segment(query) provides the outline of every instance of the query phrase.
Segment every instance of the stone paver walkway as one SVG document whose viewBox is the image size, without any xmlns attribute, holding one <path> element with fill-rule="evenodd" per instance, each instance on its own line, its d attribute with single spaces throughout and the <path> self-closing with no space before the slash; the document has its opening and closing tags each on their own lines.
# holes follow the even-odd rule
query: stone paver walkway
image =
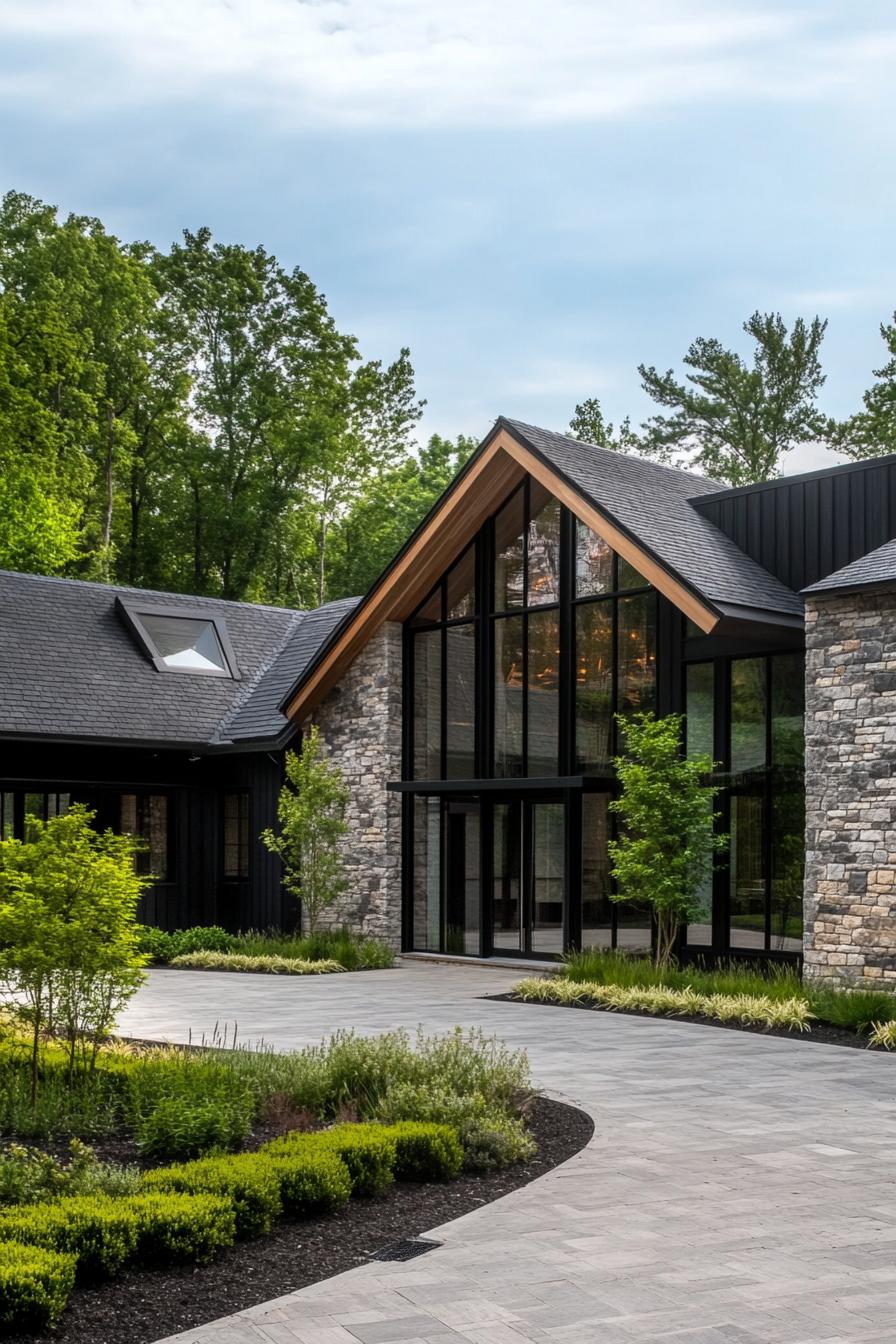
<svg viewBox="0 0 896 1344">
<path fill-rule="evenodd" d="M 597 1123 L 592 1143 L 568 1163 L 503 1199 L 432 1231 L 445 1245 L 408 1264 L 372 1263 L 276 1301 L 176 1336 L 179 1344 L 523 1344 L 529 1340 L 565 1344 L 861 1344 L 896 1340 L 896 1058 L 681 1023 L 482 1001 L 477 996 L 503 990 L 514 975 L 503 970 L 411 964 L 396 970 L 298 981 L 156 970 L 128 1012 L 124 1028 L 134 1034 L 180 1040 L 236 1018 L 242 1040 L 261 1037 L 279 1048 L 315 1041 L 341 1024 L 372 1033 L 401 1024 L 436 1031 L 475 1023 L 528 1050 L 538 1084 L 587 1108 Z"/>
</svg>

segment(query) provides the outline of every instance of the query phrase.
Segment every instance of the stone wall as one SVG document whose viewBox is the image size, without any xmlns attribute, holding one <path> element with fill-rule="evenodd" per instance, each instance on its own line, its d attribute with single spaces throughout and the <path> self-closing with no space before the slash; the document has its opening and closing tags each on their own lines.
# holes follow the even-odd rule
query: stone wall
<svg viewBox="0 0 896 1344">
<path fill-rule="evenodd" d="M 814 980 L 896 988 L 896 588 L 881 593 L 818 595 L 807 602 L 806 730 L 807 858 L 804 909 L 804 953 L 806 974 Z"/>
<path fill-rule="evenodd" d="M 340 767 L 351 797 L 346 818 L 349 828 L 342 847 L 349 887 L 343 898 L 319 917 L 319 927 L 348 927 L 385 940 L 397 950 L 401 942 L 401 796 L 387 791 L 386 783 L 402 778 L 402 632 L 399 624 L 388 623 L 370 640 L 341 681 L 308 720 L 317 724 L 326 754 Z"/>
</svg>

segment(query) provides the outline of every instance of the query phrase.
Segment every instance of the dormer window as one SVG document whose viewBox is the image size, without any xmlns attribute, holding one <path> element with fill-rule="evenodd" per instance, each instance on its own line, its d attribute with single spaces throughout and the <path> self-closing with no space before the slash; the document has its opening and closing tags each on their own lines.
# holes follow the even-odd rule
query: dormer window
<svg viewBox="0 0 896 1344">
<path fill-rule="evenodd" d="M 119 598 L 118 604 L 132 630 L 159 671 L 225 677 L 238 680 L 239 674 L 224 619 L 201 609 L 151 606 Z"/>
</svg>

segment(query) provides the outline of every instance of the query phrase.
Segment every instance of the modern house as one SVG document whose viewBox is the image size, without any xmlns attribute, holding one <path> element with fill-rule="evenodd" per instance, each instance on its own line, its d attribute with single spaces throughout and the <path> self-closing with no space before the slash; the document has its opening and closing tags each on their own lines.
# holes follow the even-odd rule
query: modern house
<svg viewBox="0 0 896 1344">
<path fill-rule="evenodd" d="M 147 917 L 165 923 L 271 924 L 283 917 L 276 870 L 254 837 L 271 819 L 284 745 L 311 720 L 350 784 L 349 891 L 331 916 L 423 953 L 547 957 L 584 944 L 646 949 L 652 936 L 647 912 L 611 903 L 607 842 L 613 827 L 615 715 L 646 709 L 687 713 L 687 749 L 719 761 L 721 826 L 731 839 L 681 948 L 682 956 L 804 957 L 812 975 L 879 981 L 896 976 L 896 456 L 732 490 L 700 477 L 502 418 L 366 597 L 306 613 L 14 575 L 0 580 L 0 763 L 5 827 L 21 828 L 25 812 L 58 807 L 67 795 L 94 802 L 104 819 L 147 836 L 152 871 L 163 874 L 147 902 Z"/>
</svg>

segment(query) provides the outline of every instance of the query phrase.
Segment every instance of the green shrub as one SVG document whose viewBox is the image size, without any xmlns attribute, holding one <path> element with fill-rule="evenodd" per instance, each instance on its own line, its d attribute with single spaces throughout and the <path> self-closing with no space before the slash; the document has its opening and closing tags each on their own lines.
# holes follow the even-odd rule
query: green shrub
<svg viewBox="0 0 896 1344">
<path fill-rule="evenodd" d="M 489 1100 L 480 1093 L 461 1095 L 436 1085 L 415 1085 L 404 1083 L 395 1085 L 383 1100 L 381 1107 L 382 1118 L 387 1124 L 413 1120 L 448 1126 L 457 1133 L 463 1150 L 463 1164 L 466 1170 L 487 1171 L 530 1159 L 536 1151 L 536 1146 L 521 1117 L 507 1108 Z"/>
<path fill-rule="evenodd" d="M 82 1283 L 113 1276 L 134 1255 L 138 1234 L 138 1219 L 126 1201 L 96 1196 L 76 1196 L 61 1199 L 55 1202 L 20 1206 L 0 1212 L 0 1241 L 20 1241 L 74 1256 L 77 1261 L 77 1278 Z"/>
<path fill-rule="evenodd" d="M 896 1049 L 896 1020 L 889 1020 L 884 1022 L 872 1023 L 869 1039 L 869 1044 L 876 1046 L 880 1046 L 890 1050 Z"/>
<path fill-rule="evenodd" d="M 360 1196 L 373 1196 L 384 1192 L 392 1182 L 396 1156 L 396 1143 L 384 1126 L 372 1125 L 342 1124 L 326 1130 L 310 1134 L 294 1132 L 266 1145 L 263 1151 L 271 1154 L 326 1151 L 335 1154 L 346 1165 L 351 1181 L 352 1194 Z"/>
<path fill-rule="evenodd" d="M 136 1135 L 141 1153 L 148 1156 L 184 1159 L 195 1157 L 218 1150 L 231 1150 L 244 1141 L 251 1129 L 252 1113 L 240 1096 L 225 1099 L 219 1096 L 205 1101 L 189 1101 L 175 1096 L 162 1099 L 139 1123 Z"/>
<path fill-rule="evenodd" d="M 183 930 L 178 930 L 172 936 L 172 952 L 174 957 L 201 952 L 214 952 L 225 953 L 236 949 L 236 937 L 219 926 L 196 926 Z"/>
<path fill-rule="evenodd" d="M 746 994 L 779 998 L 799 997 L 802 992 L 798 971 L 790 966 L 769 966 L 765 968 L 729 961 L 713 967 L 705 967 L 694 964 L 680 967 L 670 965 L 658 970 L 649 959 L 620 951 L 596 948 L 586 948 L 581 951 L 568 953 L 564 960 L 561 973 L 562 977 L 573 982 L 596 984 L 613 984 L 621 987 L 660 986 L 682 989 L 689 987 L 703 993 Z"/>
<path fill-rule="evenodd" d="M 168 962 L 175 953 L 175 936 L 162 929 L 147 925 L 137 925 L 139 951 L 146 956 L 151 964 L 162 964 Z"/>
<path fill-rule="evenodd" d="M 345 1204 L 352 1195 L 352 1182 L 347 1165 L 336 1153 L 319 1150 L 307 1151 L 297 1144 L 293 1150 L 286 1147 L 273 1152 L 263 1151 L 255 1156 L 277 1175 L 280 1185 L 280 1194 L 284 1212 L 292 1218 L 304 1218 L 331 1212 Z"/>
<path fill-rule="evenodd" d="M 250 956 L 241 954 L 210 951 L 176 955 L 170 963 L 175 968 L 212 970 L 236 972 L 296 975 L 310 975 L 342 972 L 345 968 L 338 962 L 331 960 L 316 961 L 289 959 L 278 956 Z"/>
<path fill-rule="evenodd" d="M 4 1334 L 42 1332 L 53 1327 L 61 1316 L 74 1285 L 76 1268 L 75 1257 L 36 1246 L 0 1241 L 0 1328 Z"/>
<path fill-rule="evenodd" d="M 70 1161 L 66 1164 L 41 1150 L 12 1144 L 0 1154 L 0 1205 L 28 1203 L 54 1198 L 64 1194 L 126 1194 L 137 1188 L 140 1172 L 134 1167 L 100 1163 L 91 1149 L 75 1138 L 70 1144 Z"/>
<path fill-rule="evenodd" d="M 262 1235 L 270 1229 L 271 1221 L 282 1211 L 279 1174 L 258 1159 L 255 1153 L 225 1157 L 207 1158 L 198 1161 L 156 1169 L 143 1176 L 143 1188 L 147 1191 L 171 1191 L 189 1194 L 212 1194 L 230 1199 L 235 1212 L 237 1237 L 246 1238 Z"/>
<path fill-rule="evenodd" d="M 206 1264 L 222 1249 L 233 1244 L 236 1234 L 236 1218 L 233 1203 L 230 1198 L 208 1194 L 189 1194 L 162 1192 L 147 1193 L 128 1198 L 128 1206 L 137 1217 L 140 1259 L 151 1264 L 164 1265 L 175 1263 Z"/>
<path fill-rule="evenodd" d="M 448 1125 L 411 1121 L 404 1121 L 386 1127 L 387 1133 L 396 1144 L 395 1176 L 398 1180 L 419 1182 L 454 1179 L 463 1167 L 463 1149 L 456 1130 Z"/>
</svg>

